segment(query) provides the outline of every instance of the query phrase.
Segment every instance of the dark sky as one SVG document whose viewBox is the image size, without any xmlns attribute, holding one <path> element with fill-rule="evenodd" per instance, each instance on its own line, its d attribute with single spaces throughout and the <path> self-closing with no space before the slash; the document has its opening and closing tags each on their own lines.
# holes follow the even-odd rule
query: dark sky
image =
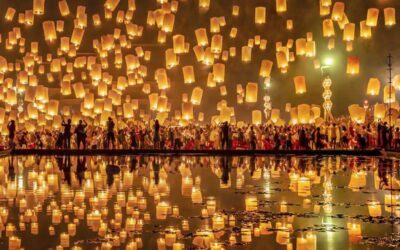
<svg viewBox="0 0 400 250">
<path fill-rule="evenodd" d="M 217 114 L 216 103 L 222 99 L 226 99 L 229 106 L 234 106 L 238 120 L 251 118 L 250 111 L 254 109 L 264 110 L 262 97 L 265 93 L 262 86 L 262 80 L 258 75 L 261 60 L 266 59 L 274 61 L 270 92 L 274 108 L 284 109 L 285 103 L 289 102 L 295 105 L 303 103 L 314 104 L 321 104 L 322 78 L 320 70 L 314 70 L 312 58 L 297 57 L 295 62 L 291 64 L 287 74 L 281 74 L 275 67 L 275 43 L 281 40 L 284 45 L 290 39 L 305 38 L 307 32 L 312 32 L 317 45 L 317 58 L 332 57 L 336 60 L 331 72 L 333 83 L 333 115 L 347 114 L 347 106 L 354 103 L 361 103 L 366 99 L 373 103 L 382 101 L 382 97 L 370 98 L 365 95 L 369 77 L 378 77 L 383 84 L 387 80 L 386 63 L 387 54 L 391 52 L 394 57 L 394 74 L 399 73 L 400 55 L 398 48 L 400 43 L 399 23 L 400 19 L 400 0 L 344 0 L 349 21 L 356 24 L 356 38 L 353 45 L 353 52 L 345 52 L 345 43 L 342 39 L 342 32 L 335 23 L 336 45 L 335 50 L 327 51 L 327 39 L 322 37 L 322 21 L 324 17 L 319 16 L 319 0 L 287 0 L 288 11 L 280 16 L 275 12 L 275 1 L 257 0 L 236 1 L 232 0 L 211 0 L 210 11 L 200 14 L 197 0 L 179 1 L 179 9 L 176 15 L 173 34 L 183 34 L 190 45 L 190 53 L 180 56 L 180 65 L 168 71 L 168 76 L 172 79 L 171 88 L 166 92 L 173 109 L 180 109 L 181 94 L 185 92 L 190 94 L 194 87 L 199 86 L 204 89 L 202 106 L 195 108 L 195 117 L 199 111 L 205 112 L 208 116 Z M 220 97 L 218 88 L 211 89 L 206 87 L 207 74 L 212 71 L 212 67 L 207 67 L 197 63 L 192 49 L 196 42 L 194 30 L 203 27 L 207 29 L 210 42 L 212 36 L 209 31 L 209 18 L 225 16 L 227 25 L 221 29 L 224 39 L 224 50 L 236 45 L 238 55 L 226 63 L 226 71 L 225 84 L 228 90 L 228 97 Z M 92 28 L 92 14 L 100 13 L 103 18 L 103 0 L 68 0 L 71 11 L 75 14 L 77 5 L 87 5 L 88 25 L 80 52 L 91 52 L 92 40 L 106 34 L 111 34 L 115 26 L 125 32 L 125 26 L 115 24 L 115 19 L 108 21 L 103 20 L 103 25 L 99 28 Z M 155 0 L 136 0 L 137 9 L 134 15 L 133 22 L 144 27 L 143 37 L 132 41 L 136 44 L 153 44 L 157 42 L 157 28 L 146 26 L 147 11 L 159 8 Z M 4 51 L 4 41 L 12 27 L 18 25 L 15 17 L 13 24 L 4 22 L 4 14 L 8 6 L 16 7 L 17 13 L 32 8 L 32 1 L 0 0 L 1 23 L 0 27 L 3 40 L 0 51 L 10 61 L 18 60 L 22 56 L 15 51 L 11 52 Z M 27 39 L 27 52 L 30 48 L 30 40 L 43 40 L 42 21 L 61 19 L 57 5 L 58 1 L 47 0 L 45 16 L 36 17 L 34 27 L 22 27 L 23 36 Z M 164 52 L 167 48 L 172 48 L 172 38 L 169 34 L 166 45 L 145 47 L 143 49 L 152 51 L 152 62 L 141 62 L 148 67 L 148 76 L 145 81 L 153 81 L 155 69 L 166 66 Z M 244 88 L 247 82 L 259 82 L 259 100 L 257 104 L 236 105 L 236 84 L 241 83 Z M 359 37 L 359 22 L 366 19 L 367 11 L 371 7 L 380 8 L 379 24 L 377 28 L 373 28 L 373 35 L 371 39 L 366 40 Z M 257 48 L 253 48 L 252 61 L 246 64 L 241 62 L 241 47 L 247 44 L 247 39 L 260 35 L 268 40 L 267 50 L 261 51 Z M 360 74 L 353 76 L 346 75 L 346 62 L 349 55 L 360 56 Z M 383 8 L 395 6 L 398 24 L 390 28 L 384 27 Z M 267 6 L 267 24 L 260 26 L 254 25 L 254 10 L 256 6 Z M 181 66 L 191 65 L 195 67 L 196 82 L 190 85 L 184 85 Z M 295 94 L 293 79 L 297 75 L 306 75 L 307 93 L 300 96 Z M 147 96 L 141 92 L 141 86 L 135 86 L 126 91 L 133 97 L 147 100 Z M 63 34 L 57 37 L 70 36 L 72 29 L 73 15 L 64 19 L 66 28 Z M 58 99 L 58 83 L 48 83 L 43 78 L 39 83 L 52 88 L 53 97 Z M 59 43 L 50 45 L 42 42 L 39 50 L 43 53 L 49 51 L 54 53 Z M 231 17 L 233 4 L 240 5 L 240 17 Z M 294 19 L 294 30 L 289 32 L 285 29 L 287 19 Z M 230 27 L 238 27 L 237 39 L 229 39 Z M 110 67 L 109 71 L 116 77 L 124 74 L 124 70 L 115 70 Z M 117 9 L 125 10 L 127 1 L 121 0 Z M 78 103 L 71 97 L 64 98 L 64 103 Z M 152 84 L 152 92 L 157 92 L 157 85 Z M 125 51 L 126 55 L 135 51 Z"/>
</svg>

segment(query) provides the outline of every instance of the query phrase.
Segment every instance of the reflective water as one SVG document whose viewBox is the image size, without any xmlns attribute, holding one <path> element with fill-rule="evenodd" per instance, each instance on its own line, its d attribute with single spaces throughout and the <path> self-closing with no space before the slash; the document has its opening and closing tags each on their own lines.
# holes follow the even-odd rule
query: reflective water
<svg viewBox="0 0 400 250">
<path fill-rule="evenodd" d="M 192 249 L 196 248 L 227 249 L 384 249 L 400 246 L 398 234 L 400 210 L 397 206 L 400 202 L 398 160 L 369 157 L 166 157 L 136 156 L 112 157 L 51 157 L 26 156 L 0 159 L 0 249 L 23 247 L 27 249 L 54 249 L 60 245 L 77 249 L 93 249 L 97 247 L 104 249 Z"/>
</svg>

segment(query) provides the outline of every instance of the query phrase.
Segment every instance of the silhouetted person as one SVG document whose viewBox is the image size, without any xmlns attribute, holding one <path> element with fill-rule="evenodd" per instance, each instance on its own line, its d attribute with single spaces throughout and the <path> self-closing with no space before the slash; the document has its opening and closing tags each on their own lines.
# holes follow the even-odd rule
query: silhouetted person
<svg viewBox="0 0 400 250">
<path fill-rule="evenodd" d="M 153 138 L 154 148 L 157 148 L 158 149 L 160 145 L 160 125 L 158 120 L 155 120 L 154 129 L 154 133 Z"/>
<path fill-rule="evenodd" d="M 228 122 L 224 122 L 222 126 L 222 149 L 229 149 L 229 126 Z"/>
<path fill-rule="evenodd" d="M 71 147 L 71 129 L 72 125 L 71 123 L 71 119 L 68 119 L 66 124 L 63 120 L 62 125 L 64 128 L 64 132 L 63 137 L 64 135 L 64 148 L 70 149 Z"/>
<path fill-rule="evenodd" d="M 250 148 L 251 150 L 255 150 L 256 148 L 256 137 L 253 126 L 251 126 L 250 129 L 249 137 L 250 143 Z"/>
<path fill-rule="evenodd" d="M 113 149 L 115 149 L 115 137 L 114 130 L 115 124 L 111 117 L 109 117 L 107 123 L 107 148 L 109 148 L 110 142 L 111 141 Z"/>
<path fill-rule="evenodd" d="M 82 142 L 83 148 L 84 149 L 86 149 L 86 132 L 85 130 L 87 126 L 87 123 L 85 121 L 79 120 L 79 124 L 77 126 L 75 130 L 75 132 L 77 136 L 77 149 L 80 149 L 80 145 Z"/>
<path fill-rule="evenodd" d="M 16 129 L 15 121 L 13 120 L 11 120 L 8 124 L 7 126 L 9 134 L 9 144 L 10 148 L 14 148 L 15 145 L 14 142 L 15 135 Z"/>
</svg>

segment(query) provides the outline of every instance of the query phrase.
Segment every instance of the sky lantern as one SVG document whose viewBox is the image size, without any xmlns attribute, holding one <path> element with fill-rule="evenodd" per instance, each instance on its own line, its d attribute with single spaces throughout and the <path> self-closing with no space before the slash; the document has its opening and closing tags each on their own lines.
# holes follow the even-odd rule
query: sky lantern
<svg viewBox="0 0 400 250">
<path fill-rule="evenodd" d="M 199 0 L 199 8 L 206 11 L 209 9 L 210 5 L 210 0 Z"/>
<path fill-rule="evenodd" d="M 220 31 L 220 22 L 218 18 L 216 17 L 211 17 L 210 20 L 210 32 L 213 33 L 219 33 Z"/>
<path fill-rule="evenodd" d="M 190 101 L 193 105 L 200 105 L 202 100 L 203 92 L 202 88 L 198 87 L 195 87 L 192 91 L 192 93 Z"/>
<path fill-rule="evenodd" d="M 385 118 L 387 109 L 385 104 L 376 103 L 374 106 L 374 121 L 376 121 L 376 122 L 380 120 L 383 120 Z"/>
<path fill-rule="evenodd" d="M 74 84 L 72 84 L 76 99 L 77 98 L 84 98 L 85 94 L 85 92 L 84 87 L 82 82 L 78 82 Z"/>
<path fill-rule="evenodd" d="M 188 102 L 184 103 L 182 103 L 182 118 L 185 120 L 192 120 L 193 118 L 193 104 Z"/>
<path fill-rule="evenodd" d="M 335 32 L 334 25 L 332 19 L 326 19 L 324 20 L 323 21 L 323 36 L 326 37 L 330 37 L 335 36 Z"/>
<path fill-rule="evenodd" d="M 371 27 L 367 25 L 367 23 L 365 20 L 360 22 L 360 37 L 367 39 L 371 37 L 372 35 Z"/>
<path fill-rule="evenodd" d="M 321 5 L 325 7 L 330 7 L 332 4 L 332 0 L 320 0 Z"/>
<path fill-rule="evenodd" d="M 242 62 L 250 62 L 252 57 L 252 48 L 248 46 L 243 46 L 242 49 Z"/>
<path fill-rule="evenodd" d="M 271 74 L 272 69 L 273 65 L 273 62 L 270 60 L 265 59 L 261 61 L 260 71 L 259 72 L 259 76 L 264 77 L 269 77 Z"/>
<path fill-rule="evenodd" d="M 287 5 L 286 0 L 276 0 L 276 10 L 278 13 L 282 13 L 287 11 Z"/>
<path fill-rule="evenodd" d="M 207 87 L 211 87 L 210 88 L 216 87 L 216 81 L 214 79 L 214 75 L 213 73 L 209 73 L 207 79 Z"/>
<path fill-rule="evenodd" d="M 113 12 L 117 7 L 120 1 L 121 0 L 106 0 L 106 1 L 104 5 L 105 8 Z"/>
<path fill-rule="evenodd" d="M 75 45 L 77 47 L 79 47 L 82 41 L 85 30 L 80 28 L 74 28 L 73 32 L 71 36 L 71 43 Z"/>
<path fill-rule="evenodd" d="M 376 27 L 378 22 L 379 13 L 379 9 L 375 8 L 369 8 L 367 12 L 367 14 L 366 25 L 370 27 Z"/>
<path fill-rule="evenodd" d="M 199 28 L 195 30 L 195 34 L 198 46 L 206 46 L 208 45 L 208 41 L 207 30 L 204 28 Z"/>
<path fill-rule="evenodd" d="M 356 75 L 354 74 L 359 74 L 359 64 L 360 62 L 358 57 L 356 56 L 349 56 L 347 60 L 347 71 L 346 69 L 347 74 Z"/>
<path fill-rule="evenodd" d="M 195 54 L 197 62 L 202 62 L 204 59 L 204 53 L 205 55 L 203 47 L 197 45 L 193 47 L 193 50 Z"/>
<path fill-rule="evenodd" d="M 167 49 L 165 52 L 166 64 L 166 68 L 169 69 L 174 67 L 179 64 L 179 59 L 176 54 L 175 54 L 173 49 Z"/>
<path fill-rule="evenodd" d="M 343 40 L 346 41 L 353 41 L 355 36 L 355 24 L 353 23 L 349 23 L 344 26 L 343 36 Z"/>
<path fill-rule="evenodd" d="M 301 104 L 300 106 L 299 104 L 297 108 L 298 112 L 298 122 L 302 124 L 306 124 L 310 123 L 311 115 L 310 117 L 311 112 L 311 108 L 310 105 L 306 104 Z"/>
<path fill-rule="evenodd" d="M 306 46 L 306 56 L 309 57 L 315 57 L 316 53 L 316 45 L 315 41 L 307 41 Z M 294 56 L 293 59 L 294 61 Z"/>
<path fill-rule="evenodd" d="M 182 69 L 184 81 L 185 84 L 190 84 L 194 82 L 195 82 L 195 77 L 194 70 L 193 66 L 185 66 L 183 67 L 182 68 Z"/>
<path fill-rule="evenodd" d="M 173 45 L 174 53 L 177 54 L 185 53 L 185 37 L 182 35 L 174 35 L 173 38 Z"/>
<path fill-rule="evenodd" d="M 349 113 L 352 120 L 353 121 L 359 124 L 363 123 L 365 122 L 366 110 L 362 107 L 356 104 L 352 104 L 354 105 L 350 105 L 348 108 Z"/>
<path fill-rule="evenodd" d="M 265 24 L 266 20 L 266 8 L 261 6 L 255 8 L 255 24 Z"/>
<path fill-rule="evenodd" d="M 296 39 L 295 46 L 296 44 L 296 55 L 299 56 L 304 56 L 306 53 L 306 46 L 307 42 L 305 38 L 298 38 L 300 39 Z"/>
<path fill-rule="evenodd" d="M 255 125 L 260 125 L 262 122 L 262 112 L 259 110 L 253 110 L 252 113 L 252 123 Z"/>
<path fill-rule="evenodd" d="M 219 34 L 216 34 L 212 36 L 211 45 L 211 49 L 212 53 L 217 53 L 217 54 L 221 53 L 223 44 L 223 36 Z"/>
<path fill-rule="evenodd" d="M 237 5 L 233 5 L 232 8 L 232 15 L 235 16 L 239 16 L 240 11 L 240 7 Z"/>
<path fill-rule="evenodd" d="M 276 54 L 276 56 L 277 64 L 278 68 L 282 69 L 283 68 L 287 68 L 288 66 L 288 59 L 286 53 L 282 51 L 278 51 Z"/>
<path fill-rule="evenodd" d="M 221 63 L 217 63 L 213 65 L 213 81 L 215 81 L 217 83 L 221 83 L 225 81 L 225 64 Z"/>
<path fill-rule="evenodd" d="M 48 108 L 47 111 L 48 115 L 53 116 L 57 115 L 59 110 L 59 101 L 57 100 L 50 100 L 48 104 Z"/>
<path fill-rule="evenodd" d="M 5 15 L 5 20 L 8 21 L 12 21 L 14 18 L 16 11 L 14 8 L 10 7 L 8 7 Z"/>
<path fill-rule="evenodd" d="M 302 94 L 306 92 L 306 84 L 305 77 L 303 76 L 298 76 L 294 77 L 294 82 L 295 86 L 296 94 Z"/>
<path fill-rule="evenodd" d="M 68 4 L 69 3 L 65 0 L 60 0 L 58 3 L 59 10 L 61 15 L 62 16 L 64 17 L 69 15 L 70 14 L 70 10 Z"/>
<path fill-rule="evenodd" d="M 322 5 L 322 0 L 320 0 L 319 9 L 319 13 L 321 17 L 326 16 L 328 16 L 331 12 L 330 13 L 331 9 L 330 6 L 326 6 Z"/>
<path fill-rule="evenodd" d="M 163 24 L 162 31 L 169 33 L 173 31 L 175 19 L 175 15 L 171 13 L 168 13 L 163 16 Z"/>
<path fill-rule="evenodd" d="M 278 109 L 272 109 L 271 112 L 271 118 L 270 118 L 273 123 L 277 123 L 280 118 L 280 110 Z"/>
<path fill-rule="evenodd" d="M 337 21 L 342 20 L 342 18 L 345 13 L 345 4 L 342 2 L 335 2 L 333 6 L 331 18 L 333 19 L 331 20 Z"/>
<path fill-rule="evenodd" d="M 258 94 L 258 84 L 253 82 L 249 82 L 246 86 L 246 96 L 245 101 L 248 103 L 255 103 L 257 102 Z"/>
<path fill-rule="evenodd" d="M 315 120 L 321 116 L 321 108 L 318 106 L 313 105 L 311 108 L 311 111 L 313 114 L 312 120 L 313 119 Z"/>
<path fill-rule="evenodd" d="M 370 78 L 368 84 L 367 91 L 367 95 L 371 95 L 374 96 L 379 95 L 380 89 L 381 84 L 378 78 Z"/>
<path fill-rule="evenodd" d="M 232 27 L 229 35 L 231 39 L 232 37 L 232 39 L 236 38 L 238 31 L 239 30 L 235 27 Z"/>
<path fill-rule="evenodd" d="M 384 88 L 384 95 L 383 100 L 384 98 L 384 103 L 395 103 L 396 101 L 396 91 L 394 87 L 389 85 L 386 85 Z"/>
<path fill-rule="evenodd" d="M 45 0 L 33 0 L 33 13 L 36 15 L 43 15 L 44 13 L 45 4 Z"/>
<path fill-rule="evenodd" d="M 54 21 L 45 21 L 42 23 L 44 35 L 46 41 L 52 42 L 52 41 L 57 39 L 57 35 Z"/>
<path fill-rule="evenodd" d="M 385 8 L 384 11 L 385 25 L 388 26 L 392 26 L 396 24 L 396 12 L 395 8 Z"/>
<path fill-rule="evenodd" d="M 158 95 L 159 97 L 158 93 L 153 93 L 148 95 L 149 101 L 150 110 L 155 111 L 157 110 L 158 104 L 158 98 L 159 100 Z"/>
</svg>

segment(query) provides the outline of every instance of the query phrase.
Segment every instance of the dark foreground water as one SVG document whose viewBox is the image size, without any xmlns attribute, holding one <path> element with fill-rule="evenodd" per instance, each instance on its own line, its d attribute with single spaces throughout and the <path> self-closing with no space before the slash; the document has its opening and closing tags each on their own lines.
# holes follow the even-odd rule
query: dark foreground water
<svg viewBox="0 0 400 250">
<path fill-rule="evenodd" d="M 198 248 L 227 249 L 377 249 L 396 248 L 400 246 L 399 221 L 400 183 L 398 178 L 399 160 L 369 157 L 187 157 L 163 157 L 137 156 L 115 157 L 51 157 L 23 156 L 0 159 L 0 249 L 16 249 L 20 246 L 26 249 L 60 249 L 69 247 L 75 249 L 194 249 Z"/>
</svg>

